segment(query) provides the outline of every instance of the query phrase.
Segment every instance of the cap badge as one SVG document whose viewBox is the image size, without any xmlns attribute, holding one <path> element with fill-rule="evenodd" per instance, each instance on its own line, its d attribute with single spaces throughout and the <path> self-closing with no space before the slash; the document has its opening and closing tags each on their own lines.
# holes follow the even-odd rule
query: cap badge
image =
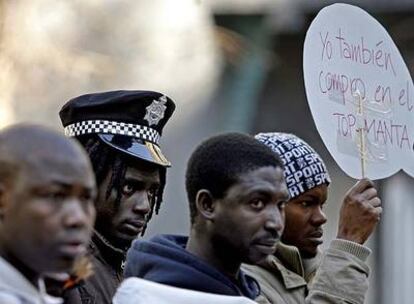
<svg viewBox="0 0 414 304">
<path fill-rule="evenodd" d="M 165 105 L 166 101 L 167 103 L 167 98 L 166 96 L 162 96 L 157 100 L 153 100 L 153 101 L 150 105 L 146 107 L 146 114 L 144 118 L 144 119 L 148 121 L 149 126 L 153 125 L 157 125 L 160 120 L 164 117 L 164 113 L 167 107 Z"/>
</svg>

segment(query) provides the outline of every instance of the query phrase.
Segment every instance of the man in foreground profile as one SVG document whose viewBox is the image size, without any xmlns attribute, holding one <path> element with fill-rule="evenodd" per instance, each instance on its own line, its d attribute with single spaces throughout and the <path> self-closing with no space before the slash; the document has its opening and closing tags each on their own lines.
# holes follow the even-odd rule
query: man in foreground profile
<svg viewBox="0 0 414 304">
<path fill-rule="evenodd" d="M 79 144 L 57 133 L 41 127 L 30 125 L 17 125 L 0 131 L 0 299 L 0 303 L 15 304 L 61 303 L 61 301 L 46 294 L 43 278 L 48 273 L 71 272 L 76 262 L 85 255 L 95 217 L 94 201 L 96 194 L 94 175 L 88 157 Z"/>
</svg>

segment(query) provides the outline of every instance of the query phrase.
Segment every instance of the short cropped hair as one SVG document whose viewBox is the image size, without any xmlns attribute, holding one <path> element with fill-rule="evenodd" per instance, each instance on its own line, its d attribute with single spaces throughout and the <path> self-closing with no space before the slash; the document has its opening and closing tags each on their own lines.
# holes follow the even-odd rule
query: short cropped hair
<svg viewBox="0 0 414 304">
<path fill-rule="evenodd" d="M 269 148 L 249 135 L 240 133 L 226 133 L 220 135 L 214 136 L 206 140 L 199 145 L 192 154 L 187 164 L 186 177 L 186 188 L 190 211 L 191 222 L 192 224 L 197 213 L 195 204 L 196 196 L 199 190 L 204 189 L 208 190 L 215 199 L 223 198 L 228 188 L 237 182 L 240 175 L 259 168 L 270 166 L 284 168 L 280 157 Z"/>
</svg>

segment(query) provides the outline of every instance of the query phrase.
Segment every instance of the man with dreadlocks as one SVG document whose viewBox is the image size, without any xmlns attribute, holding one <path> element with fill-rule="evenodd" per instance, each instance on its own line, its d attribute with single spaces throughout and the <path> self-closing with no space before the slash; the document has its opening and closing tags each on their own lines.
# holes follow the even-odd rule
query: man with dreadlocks
<svg viewBox="0 0 414 304">
<path fill-rule="evenodd" d="M 157 213 L 160 207 L 165 183 L 166 169 L 171 164 L 163 155 L 158 145 L 162 130 L 174 111 L 175 105 L 171 99 L 157 92 L 145 91 L 113 91 L 79 96 L 66 103 L 59 113 L 67 136 L 73 136 L 82 144 L 89 155 L 95 173 L 98 190 L 96 205 L 97 215 L 94 232 L 89 248 L 94 274 L 65 293 L 66 303 L 90 303 L 109 304 L 117 287 L 123 278 L 123 270 L 126 252 L 134 239 L 145 231 L 146 226 L 154 211 Z"/>
</svg>

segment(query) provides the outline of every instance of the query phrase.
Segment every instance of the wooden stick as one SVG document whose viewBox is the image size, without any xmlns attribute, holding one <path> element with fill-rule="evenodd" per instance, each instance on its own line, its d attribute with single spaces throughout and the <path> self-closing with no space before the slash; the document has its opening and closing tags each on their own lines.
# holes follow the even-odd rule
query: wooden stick
<svg viewBox="0 0 414 304">
<path fill-rule="evenodd" d="M 365 135 L 363 132 L 364 127 L 360 126 L 359 131 L 360 150 L 361 168 L 362 178 L 365 178 L 366 165 L 365 158 Z M 359 101 L 358 102 L 358 113 L 362 118 L 363 116 L 363 101 L 360 93 L 359 90 L 355 92 L 358 96 Z"/>
</svg>

